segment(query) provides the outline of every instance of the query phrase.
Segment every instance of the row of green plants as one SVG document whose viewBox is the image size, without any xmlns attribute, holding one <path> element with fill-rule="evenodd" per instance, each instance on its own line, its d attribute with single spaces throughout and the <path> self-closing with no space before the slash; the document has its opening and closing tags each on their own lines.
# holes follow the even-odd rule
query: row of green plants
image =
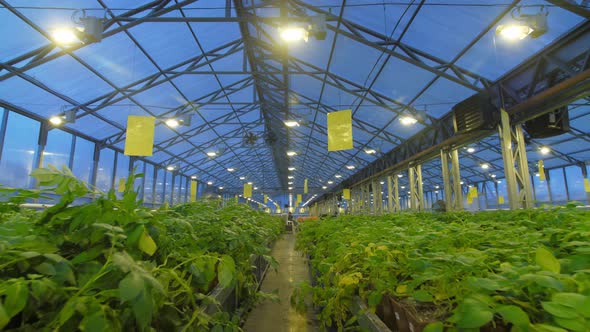
<svg viewBox="0 0 590 332">
<path fill-rule="evenodd" d="M 302 224 L 297 241 L 297 248 L 311 257 L 311 264 L 317 276 L 317 285 L 301 284 L 292 297 L 293 304 L 301 308 L 307 295 L 312 294 L 314 304 L 321 308 L 320 319 L 324 327 L 337 325 L 342 331 L 355 319 L 350 312 L 353 297 L 358 295 L 373 309 L 387 296 L 431 323 L 426 326 L 425 331 L 478 331 L 482 329 L 509 328 L 513 331 L 540 331 L 545 332 L 590 331 L 590 212 L 570 206 L 564 208 L 470 213 L 408 213 L 380 216 L 346 216 Z"/>
<path fill-rule="evenodd" d="M 29 331 L 239 331 L 239 316 L 221 311 L 207 312 L 207 306 L 221 306 L 209 293 L 215 286 L 236 287 L 240 295 L 250 300 L 257 297 L 251 257 L 261 255 L 276 268 L 276 261 L 269 256 L 269 245 L 282 231 L 283 225 L 280 219 L 239 204 L 222 207 L 219 201 L 198 202 L 152 210 L 144 208 L 132 188 L 137 175 L 129 177 L 121 200 L 112 191 L 107 194 L 97 193 L 75 177 L 68 169 L 50 167 L 32 172 L 42 190 L 26 190 L 0 189 L 6 197 L 0 205 L 0 330 Z M 54 206 L 43 211 L 20 210 L 19 204 L 32 199 L 41 199 L 48 194 L 61 196 Z M 95 199 L 88 204 L 74 205 L 74 200 L 94 194 Z"/>
</svg>

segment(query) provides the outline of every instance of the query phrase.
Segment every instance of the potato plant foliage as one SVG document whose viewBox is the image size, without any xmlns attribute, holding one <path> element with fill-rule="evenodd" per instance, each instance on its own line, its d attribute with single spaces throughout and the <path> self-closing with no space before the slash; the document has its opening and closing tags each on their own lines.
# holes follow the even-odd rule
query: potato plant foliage
<svg viewBox="0 0 590 332">
<path fill-rule="evenodd" d="M 221 209 L 219 201 L 199 202 L 151 211 L 143 207 L 132 189 L 136 175 L 129 178 L 121 200 L 112 191 L 107 194 L 93 192 L 67 169 L 49 168 L 35 170 L 32 175 L 43 189 L 39 191 L 1 189 L 9 198 L 0 204 L 0 330 L 29 331 L 238 331 L 238 317 L 221 311 L 212 315 L 205 313 L 205 307 L 216 302 L 208 294 L 215 285 L 235 286 L 243 293 L 256 297 L 251 262 L 251 255 L 262 255 L 274 264 L 274 260 L 268 256 L 268 244 L 279 236 L 283 226 L 279 219 L 237 204 Z M 38 198 L 47 194 L 61 195 L 58 203 L 42 212 L 20 210 L 17 205 L 30 198 Z M 76 198 L 94 194 L 92 202 L 81 205 L 72 205 Z"/>
<path fill-rule="evenodd" d="M 590 212 L 569 206 L 564 208 L 468 213 L 408 213 L 380 216 L 346 216 L 304 224 L 298 236 L 298 248 L 312 257 L 311 262 L 318 275 L 318 286 L 301 285 L 292 298 L 293 305 L 302 305 L 305 294 L 313 294 L 314 303 L 321 308 L 320 318 L 326 327 L 335 323 L 343 329 L 350 316 L 349 310 L 352 297 L 358 293 L 373 309 L 384 296 L 389 296 L 418 312 L 426 310 L 433 323 L 427 326 L 426 331 L 478 331 L 481 327 L 501 324 L 510 327 L 512 331 L 535 331 L 550 332 L 573 331 L 590 331 Z"/>
</svg>

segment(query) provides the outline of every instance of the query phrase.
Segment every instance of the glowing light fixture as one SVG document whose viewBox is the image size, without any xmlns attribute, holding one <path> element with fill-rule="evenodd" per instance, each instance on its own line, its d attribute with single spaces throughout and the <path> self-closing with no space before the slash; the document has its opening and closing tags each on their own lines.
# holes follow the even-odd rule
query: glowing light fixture
<svg viewBox="0 0 590 332">
<path fill-rule="evenodd" d="M 292 185 L 294 183 L 292 182 L 288 182 L 289 185 Z"/>
<path fill-rule="evenodd" d="M 521 11 L 521 7 L 517 7 L 511 12 L 512 20 L 506 24 L 499 25 L 496 29 L 496 34 L 505 39 L 512 40 L 521 40 L 529 36 L 532 38 L 536 38 L 546 33 L 548 29 L 547 19 L 548 13 L 544 6 L 540 6 L 540 10 L 536 14 L 522 13 Z"/>
<path fill-rule="evenodd" d="M 288 151 L 287 154 L 287 156 L 295 156 L 298 154 L 294 151 Z"/>
<path fill-rule="evenodd" d="M 294 171 L 297 169 L 294 167 L 289 167 L 288 170 L 290 171 Z"/>
<path fill-rule="evenodd" d="M 175 128 L 179 126 L 180 124 L 178 120 L 174 118 L 168 118 L 170 119 L 166 119 L 165 122 L 166 125 L 171 128 Z"/>
<path fill-rule="evenodd" d="M 398 176 L 397 174 L 398 178 L 402 178 L 403 176 L 403 174 L 398 174 Z"/>
<path fill-rule="evenodd" d="M 365 153 L 370 154 L 375 154 L 376 152 L 376 150 L 372 149 L 365 149 L 365 151 L 364 149 Z"/>
<path fill-rule="evenodd" d="M 347 165 L 346 168 L 350 170 L 354 170 L 355 168 L 355 166 L 353 165 Z"/>
<path fill-rule="evenodd" d="M 75 43 L 79 43 L 80 41 L 74 29 L 75 28 L 56 28 L 58 29 L 53 29 L 51 32 L 51 39 L 58 44 L 67 46 Z"/>
<path fill-rule="evenodd" d="M 292 187 L 288 187 L 289 190 L 292 190 L 294 188 Z"/>
<path fill-rule="evenodd" d="M 402 124 L 407 126 L 408 125 L 412 125 L 418 122 L 417 121 L 415 118 L 408 116 L 404 116 L 399 119 Z"/>
<path fill-rule="evenodd" d="M 243 176 L 242 176 L 238 178 L 241 180 L 245 180 L 247 178 Z"/>
<path fill-rule="evenodd" d="M 51 116 L 49 120 L 50 123 L 55 126 L 59 126 L 64 123 L 64 121 L 63 117 L 59 116 Z"/>
<path fill-rule="evenodd" d="M 296 26 L 291 26 L 284 28 L 280 28 L 279 31 L 281 39 L 282 39 L 288 42 L 294 42 L 298 41 L 303 40 L 307 42 L 308 41 L 309 33 L 305 28 Z"/>
<path fill-rule="evenodd" d="M 196 178 L 197 180 L 197 176 L 191 176 L 191 179 L 195 180 Z"/>
<path fill-rule="evenodd" d="M 227 168 L 227 171 L 229 172 L 233 172 L 236 170 L 233 168 Z"/>
<path fill-rule="evenodd" d="M 545 146 L 542 147 L 538 150 L 543 154 L 548 154 L 552 151 L 551 150 L 549 147 Z"/>
<path fill-rule="evenodd" d="M 258 187 L 255 187 L 252 189 L 257 190 L 258 190 Z"/>
<path fill-rule="evenodd" d="M 535 173 L 536 178 L 537 177 L 540 177 L 540 173 Z"/>
<path fill-rule="evenodd" d="M 469 153 L 473 153 L 475 152 L 475 148 L 471 147 L 469 147 L 465 150 Z"/>
<path fill-rule="evenodd" d="M 213 157 L 217 156 L 217 152 L 213 151 L 210 151 L 206 153 L 208 155 L 206 156 Z"/>
<path fill-rule="evenodd" d="M 335 178 L 341 178 L 342 176 L 338 174 L 337 175 L 336 173 Z"/>
<path fill-rule="evenodd" d="M 213 185 L 213 182 L 212 181 L 208 181 L 207 184 L 208 185 Z"/>
<path fill-rule="evenodd" d="M 328 184 L 333 184 L 333 181 L 327 181 Z"/>
<path fill-rule="evenodd" d="M 252 185 L 253 183 L 252 182 L 248 182 L 247 184 Z"/>
<path fill-rule="evenodd" d="M 299 126 L 299 123 L 297 121 L 293 120 L 287 120 L 283 123 L 288 127 L 292 127 Z"/>
<path fill-rule="evenodd" d="M 221 186 L 220 185 L 219 190 L 223 190 L 224 188 L 225 187 Z"/>
<path fill-rule="evenodd" d="M 490 165 L 486 163 L 483 163 L 480 165 L 482 169 L 489 169 Z"/>
<path fill-rule="evenodd" d="M 496 30 L 496 34 L 506 39 L 511 40 L 521 40 L 525 38 L 534 31 L 533 29 L 526 25 L 516 24 L 508 24 L 504 25 L 499 25 Z"/>
<path fill-rule="evenodd" d="M 327 186 L 322 186 L 322 189 L 325 189 L 323 190 L 327 189 Z"/>
<path fill-rule="evenodd" d="M 492 178 L 496 178 L 497 175 L 496 174 L 492 174 L 491 176 Z"/>
<path fill-rule="evenodd" d="M 404 189 L 405 189 L 405 186 L 402 186 L 399 188 Z"/>
<path fill-rule="evenodd" d="M 171 171 L 175 170 L 176 167 L 174 165 L 170 165 L 165 168 L 169 171 Z"/>
<path fill-rule="evenodd" d="M 294 176 L 288 176 L 288 179 L 294 179 Z"/>
</svg>

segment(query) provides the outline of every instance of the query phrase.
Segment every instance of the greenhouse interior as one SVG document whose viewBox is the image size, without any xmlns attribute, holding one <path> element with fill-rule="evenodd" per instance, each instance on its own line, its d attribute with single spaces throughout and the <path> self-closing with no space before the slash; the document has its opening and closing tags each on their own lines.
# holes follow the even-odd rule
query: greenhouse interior
<svg viewBox="0 0 590 332">
<path fill-rule="evenodd" d="M 590 332 L 590 0 L 0 0 L 0 331 L 397 331 L 401 332 L 484 331 Z"/>
</svg>

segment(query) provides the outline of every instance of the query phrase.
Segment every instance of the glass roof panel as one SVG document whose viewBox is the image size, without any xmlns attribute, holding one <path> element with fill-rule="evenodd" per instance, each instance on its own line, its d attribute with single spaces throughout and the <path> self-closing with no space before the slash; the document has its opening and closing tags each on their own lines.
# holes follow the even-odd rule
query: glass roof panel
<svg viewBox="0 0 590 332">
<path fill-rule="evenodd" d="M 379 66 L 384 62 L 384 58 L 381 51 L 367 46 L 348 38 L 339 37 L 336 43 L 334 57 L 329 71 L 361 85 L 367 85 L 366 82 L 373 78 L 376 72 L 373 68 Z"/>
<path fill-rule="evenodd" d="M 216 22 L 210 23 L 198 22 L 200 23 L 189 23 L 195 33 L 201 46 L 205 52 L 211 50 L 234 40 L 241 38 L 239 26 L 237 23 L 228 23 L 220 24 Z"/>
<path fill-rule="evenodd" d="M 106 38 L 100 43 L 91 44 L 74 52 L 77 55 L 87 63 L 93 67 L 116 85 L 120 87 L 136 81 L 155 73 L 157 69 L 127 36 L 123 34 L 117 34 L 109 38 Z"/>
<path fill-rule="evenodd" d="M 444 78 L 438 78 L 413 104 L 417 109 L 426 111 L 428 115 L 430 115 L 439 118 L 450 111 L 454 105 L 463 100 L 476 93 L 476 92 L 472 90 Z"/>
<path fill-rule="evenodd" d="M 183 105 L 187 102 L 169 82 L 164 83 L 137 94 L 133 98 L 140 103 L 145 106 L 158 107 L 175 107 Z"/>
<path fill-rule="evenodd" d="M 409 4 L 414 1 L 406 0 L 401 1 L 365 4 L 361 1 L 347 3 L 345 10 L 345 18 L 359 24 L 361 24 L 377 32 L 387 36 L 392 36 L 395 40 L 399 37 L 402 31 L 401 27 L 405 27 L 415 9 L 410 8 L 403 16 Z M 398 21 L 400 22 L 398 29 L 391 35 L 392 30 Z"/>
<path fill-rule="evenodd" d="M 177 78 L 172 80 L 175 86 L 180 89 L 180 90 L 188 100 L 194 100 L 200 98 L 209 94 L 219 89 L 219 86 L 216 79 L 214 75 L 182 75 Z"/>
<path fill-rule="evenodd" d="M 92 137 L 99 139 L 103 139 L 112 135 L 119 133 L 122 130 L 113 126 L 93 116 L 84 116 L 84 117 L 77 119 L 75 123 L 71 124 L 68 124 L 68 126 L 81 132 Z"/>
<path fill-rule="evenodd" d="M 435 77 L 434 74 L 402 61 L 396 58 L 390 58 L 387 64 L 375 83 L 373 89 L 382 93 L 402 103 L 407 102 L 413 98 L 427 83 Z"/>
<path fill-rule="evenodd" d="M 0 13 L 2 14 L 2 29 L 0 29 L 0 39 L 3 43 L 0 43 L 0 61 L 7 61 L 27 52 L 48 44 L 48 40 L 39 34 L 31 27 L 19 18 L 13 15 L 8 15 L 8 9 L 0 9 Z M 15 36 L 19 36 L 24 34 L 28 38 L 15 38 Z"/>
<path fill-rule="evenodd" d="M 54 115 L 60 112 L 65 105 L 68 109 L 74 106 L 49 93 L 18 77 L 14 77 L 0 83 L 0 98 L 42 116 L 47 117 Z"/>
</svg>

